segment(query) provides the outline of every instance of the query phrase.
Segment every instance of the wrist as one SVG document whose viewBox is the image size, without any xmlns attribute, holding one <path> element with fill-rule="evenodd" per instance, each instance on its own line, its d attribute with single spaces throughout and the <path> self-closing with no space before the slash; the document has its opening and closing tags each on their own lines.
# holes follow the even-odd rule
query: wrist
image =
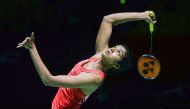
<svg viewBox="0 0 190 109">
<path fill-rule="evenodd" d="M 36 49 L 36 47 L 34 43 L 30 48 L 27 49 L 31 52 Z"/>
<path fill-rule="evenodd" d="M 148 15 L 148 12 L 146 11 L 144 12 L 139 13 L 142 15 L 140 15 L 142 19 L 142 20 L 146 20 Z"/>
</svg>

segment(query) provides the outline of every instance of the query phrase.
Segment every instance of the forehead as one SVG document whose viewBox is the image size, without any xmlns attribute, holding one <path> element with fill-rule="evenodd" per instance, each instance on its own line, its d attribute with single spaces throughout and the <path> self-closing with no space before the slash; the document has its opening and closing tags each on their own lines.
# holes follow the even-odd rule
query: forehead
<svg viewBox="0 0 190 109">
<path fill-rule="evenodd" d="M 124 54 L 126 55 L 127 51 L 125 47 L 121 45 L 118 45 L 114 47 L 117 47 L 115 48 L 121 49 Z"/>
<path fill-rule="evenodd" d="M 126 51 L 126 48 L 122 45 L 116 45 L 115 47 L 119 49 L 121 49 L 125 51 Z"/>
</svg>

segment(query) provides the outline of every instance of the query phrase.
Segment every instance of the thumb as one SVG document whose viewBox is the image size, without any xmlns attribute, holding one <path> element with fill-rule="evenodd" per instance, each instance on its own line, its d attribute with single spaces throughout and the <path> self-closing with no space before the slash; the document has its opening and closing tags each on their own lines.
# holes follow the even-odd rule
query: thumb
<svg viewBox="0 0 190 109">
<path fill-rule="evenodd" d="M 34 32 L 32 32 L 31 35 L 31 40 L 34 40 Z"/>
</svg>

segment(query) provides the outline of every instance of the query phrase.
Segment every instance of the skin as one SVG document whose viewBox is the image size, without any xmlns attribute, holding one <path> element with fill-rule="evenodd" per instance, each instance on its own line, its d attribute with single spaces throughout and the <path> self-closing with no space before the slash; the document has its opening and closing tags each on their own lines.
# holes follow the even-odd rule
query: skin
<svg viewBox="0 0 190 109">
<path fill-rule="evenodd" d="M 86 63 L 83 67 L 87 68 L 85 69 L 101 70 L 105 72 L 106 72 L 111 68 L 119 69 L 120 66 L 119 66 L 118 62 L 122 60 L 125 56 L 127 52 L 127 51 L 123 46 L 119 45 L 109 48 L 109 42 L 111 35 L 112 31 L 112 27 L 126 22 L 132 21 L 143 20 L 149 23 L 157 23 L 151 19 L 153 16 L 155 19 L 155 15 L 151 16 L 151 18 L 150 17 L 148 11 L 144 11 L 146 12 L 135 12 L 117 13 L 108 15 L 104 17 L 100 26 L 99 31 L 97 35 L 95 46 L 96 53 L 91 57 L 98 57 L 99 59 L 98 61 L 94 62 L 90 62 Z M 22 47 L 26 48 L 29 52 L 37 72 L 38 73 L 40 78 L 45 86 L 57 87 L 74 88 L 79 88 L 88 96 L 94 92 L 101 84 L 103 82 L 103 78 L 101 77 L 97 74 L 89 72 L 82 72 L 78 75 L 74 76 L 64 75 L 52 75 L 43 62 L 40 56 L 36 47 L 35 42 L 34 33 L 32 32 L 30 37 L 26 37 L 24 41 L 18 44 L 17 48 L 21 48 Z"/>
</svg>

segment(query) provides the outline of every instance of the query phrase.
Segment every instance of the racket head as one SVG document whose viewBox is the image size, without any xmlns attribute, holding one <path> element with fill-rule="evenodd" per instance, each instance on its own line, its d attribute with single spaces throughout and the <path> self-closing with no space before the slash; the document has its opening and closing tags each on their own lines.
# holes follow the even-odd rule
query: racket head
<svg viewBox="0 0 190 109">
<path fill-rule="evenodd" d="M 161 69 L 160 61 L 154 56 L 151 54 L 145 54 L 141 56 L 140 56 L 137 63 L 137 68 L 139 73 L 143 78 L 152 80 L 156 78 L 157 78 L 160 73 Z"/>
</svg>

